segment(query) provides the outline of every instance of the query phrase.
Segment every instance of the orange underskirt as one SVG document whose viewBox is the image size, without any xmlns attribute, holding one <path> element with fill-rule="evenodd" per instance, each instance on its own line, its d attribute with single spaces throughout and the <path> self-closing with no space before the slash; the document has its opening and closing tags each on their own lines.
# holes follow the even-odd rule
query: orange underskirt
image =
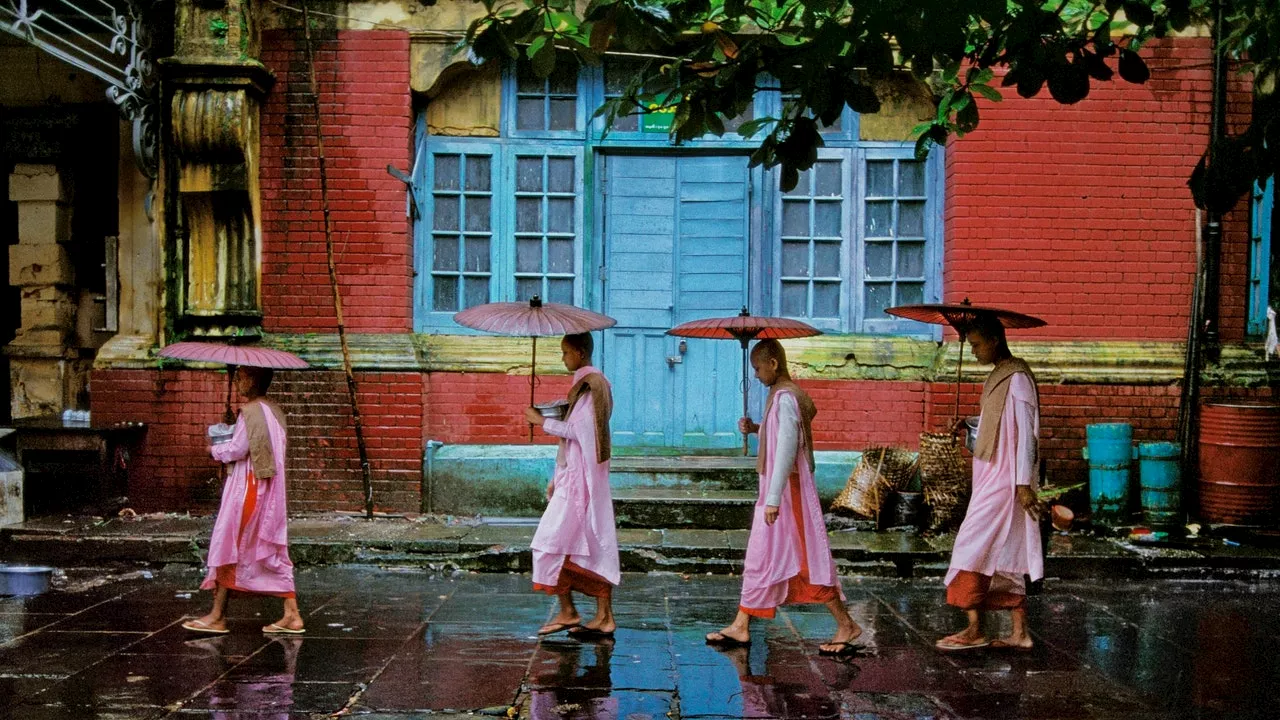
<svg viewBox="0 0 1280 720">
<path fill-rule="evenodd" d="M 216 568 L 215 580 L 217 585 L 233 592 L 290 599 L 297 597 L 295 592 L 279 593 L 262 592 L 243 589 L 236 585 L 236 565 L 223 565 Z M 246 483 L 246 490 L 237 538 L 238 543 L 256 508 L 257 498 L 257 482 L 251 466 L 247 472 Z"/>
<path fill-rule="evenodd" d="M 563 595 L 575 591 L 593 597 L 607 597 L 611 593 L 612 585 L 602 577 L 595 573 L 580 567 L 566 557 L 557 581 L 557 585 L 551 586 L 534 582 L 534 589 L 550 595 Z"/>
<path fill-rule="evenodd" d="M 799 536 L 800 569 L 798 575 L 789 579 L 787 595 L 782 604 L 827 604 L 838 597 L 837 588 L 833 586 L 814 585 L 810 581 L 810 572 L 807 562 L 807 551 L 804 527 L 804 519 L 799 474 L 794 472 L 789 479 L 789 486 L 792 496 L 791 508 Z M 775 618 L 777 608 L 750 608 L 740 605 L 739 610 L 753 617 L 768 619 Z"/>
<path fill-rule="evenodd" d="M 1025 595 L 1001 591 L 990 591 L 992 577 L 969 571 L 958 571 L 957 575 L 947 587 L 947 603 L 961 609 L 996 610 L 1021 608 L 1025 602 Z"/>
</svg>

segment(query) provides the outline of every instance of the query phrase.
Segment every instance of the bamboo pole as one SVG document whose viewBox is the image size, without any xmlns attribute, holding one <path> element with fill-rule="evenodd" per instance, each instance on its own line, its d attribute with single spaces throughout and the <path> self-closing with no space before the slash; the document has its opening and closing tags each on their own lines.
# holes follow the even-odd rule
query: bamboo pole
<svg viewBox="0 0 1280 720">
<path fill-rule="evenodd" d="M 319 172 L 320 196 L 329 277 L 335 312 L 335 317 L 342 355 L 347 388 L 362 475 L 365 517 L 371 520 L 373 516 L 373 499 L 371 473 L 362 420 L 357 401 L 357 385 L 354 375 L 345 326 L 342 301 L 337 273 L 328 190 L 326 162 L 322 131 L 319 92 L 313 46 L 310 30 L 309 0 L 302 0 L 302 18 L 313 113 L 316 129 L 317 157 Z"/>
</svg>

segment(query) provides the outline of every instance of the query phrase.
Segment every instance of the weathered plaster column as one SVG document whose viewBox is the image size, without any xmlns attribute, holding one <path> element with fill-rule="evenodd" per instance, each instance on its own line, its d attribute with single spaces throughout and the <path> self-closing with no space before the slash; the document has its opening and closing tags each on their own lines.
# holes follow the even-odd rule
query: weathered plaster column
<svg viewBox="0 0 1280 720">
<path fill-rule="evenodd" d="M 259 107 L 273 77 L 256 58 L 260 49 L 255 11 L 249 0 L 178 0 L 175 15 L 175 56 L 161 61 L 172 92 L 168 99 L 169 129 L 164 157 L 166 193 L 165 231 L 170 273 L 166 303 L 175 330 L 208 336 L 251 335 L 259 332 L 261 320 L 260 274 L 261 252 L 261 225 L 259 175 Z"/>
<path fill-rule="evenodd" d="M 75 282 L 74 269 L 65 244 L 71 240 L 69 194 L 55 166 L 19 164 L 9 178 L 9 199 L 18 205 L 18 244 L 9 247 L 10 274 L 9 283 L 21 289 L 21 328 L 5 350 L 10 359 L 12 417 L 17 418 L 59 414 L 66 408 L 75 408 L 84 389 L 90 364 L 72 345 L 76 318 L 76 301 L 72 291 Z"/>
</svg>

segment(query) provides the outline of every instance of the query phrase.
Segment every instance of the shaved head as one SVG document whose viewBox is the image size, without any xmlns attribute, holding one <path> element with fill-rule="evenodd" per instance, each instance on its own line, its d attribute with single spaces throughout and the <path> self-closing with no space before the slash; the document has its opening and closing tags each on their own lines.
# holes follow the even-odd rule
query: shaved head
<svg viewBox="0 0 1280 720">
<path fill-rule="evenodd" d="M 787 361 L 785 349 L 777 340 L 771 339 L 766 339 L 756 343 L 751 352 L 751 359 L 756 360 L 772 359 L 777 362 L 779 369 L 786 369 L 787 365 Z"/>
</svg>

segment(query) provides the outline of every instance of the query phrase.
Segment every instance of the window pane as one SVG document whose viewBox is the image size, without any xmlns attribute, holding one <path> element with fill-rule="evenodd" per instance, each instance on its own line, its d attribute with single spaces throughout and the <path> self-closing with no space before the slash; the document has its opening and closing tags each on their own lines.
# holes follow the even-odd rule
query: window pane
<svg viewBox="0 0 1280 720">
<path fill-rule="evenodd" d="M 620 95 L 628 86 L 643 70 L 646 63 L 639 60 L 611 59 L 604 62 L 605 90 L 606 95 Z"/>
<path fill-rule="evenodd" d="M 573 158 L 548 158 L 548 183 L 550 192 L 559 193 L 575 193 L 575 170 Z"/>
<path fill-rule="evenodd" d="M 517 163 L 516 191 L 521 192 L 542 192 L 543 164 L 541 157 L 519 157 Z"/>
<path fill-rule="evenodd" d="M 489 191 L 491 185 L 490 158 L 483 156 L 467 156 L 466 161 L 466 177 L 465 188 L 469 191 Z"/>
<path fill-rule="evenodd" d="M 867 276 L 881 278 L 892 277 L 893 268 L 892 243 L 867 243 L 865 247 L 865 271 Z"/>
<path fill-rule="evenodd" d="M 466 231 L 489 231 L 491 227 L 490 221 L 491 201 L 488 196 L 467 196 L 465 200 L 466 206 Z"/>
<path fill-rule="evenodd" d="M 868 161 L 867 166 L 867 196 L 890 197 L 894 196 L 893 161 Z"/>
<path fill-rule="evenodd" d="M 814 242 L 814 260 L 813 277 L 840 277 L 840 243 Z"/>
<path fill-rule="evenodd" d="M 884 312 L 885 308 L 890 307 L 892 302 L 892 284 L 868 283 L 865 287 L 865 297 L 864 318 L 869 319 L 884 319 L 888 317 Z"/>
<path fill-rule="evenodd" d="M 781 289 L 781 315 L 791 317 L 807 317 L 807 283 L 803 282 L 798 283 L 784 282 Z"/>
<path fill-rule="evenodd" d="M 542 223 L 542 198 L 517 198 L 516 205 L 516 232 L 526 232 L 539 233 L 543 232 Z"/>
<path fill-rule="evenodd" d="M 639 128 L 639 120 L 638 115 L 620 115 L 615 118 L 611 131 L 618 132 L 636 132 Z"/>
<path fill-rule="evenodd" d="M 517 103 L 517 130 L 545 130 L 544 106 L 545 100 L 540 97 L 535 98 L 518 98 Z"/>
<path fill-rule="evenodd" d="M 840 202 L 822 202 L 814 201 L 814 226 L 813 233 L 815 237 L 842 237 L 842 208 Z"/>
<path fill-rule="evenodd" d="M 913 201 L 910 202 L 900 202 L 898 210 L 899 214 L 897 237 L 924 237 L 924 213 L 925 203 Z"/>
<path fill-rule="evenodd" d="M 870 237 L 892 237 L 892 219 L 893 201 L 888 201 L 866 202 L 865 236 Z"/>
<path fill-rule="evenodd" d="M 574 198 L 548 198 L 548 226 L 547 231 L 551 233 L 574 233 Z"/>
<path fill-rule="evenodd" d="M 570 239 L 548 239 L 548 272 L 568 274 L 574 272 L 574 241 Z"/>
<path fill-rule="evenodd" d="M 924 278 L 924 266 L 925 248 L 924 243 L 899 243 L 897 250 L 897 278 Z"/>
<path fill-rule="evenodd" d="M 470 272 L 490 272 L 490 243 L 488 237 L 480 238 L 469 237 L 465 240 L 464 263 L 464 270 Z"/>
<path fill-rule="evenodd" d="M 783 200 L 783 212 L 782 235 L 789 237 L 809 237 L 809 202 L 805 200 L 800 201 L 790 200 Z"/>
<path fill-rule="evenodd" d="M 782 246 L 782 275 L 790 277 L 809 277 L 809 242 L 784 242 Z"/>
<path fill-rule="evenodd" d="M 578 64 L 571 56 L 565 54 L 557 58 L 557 63 L 548 80 L 550 93 L 554 95 L 577 95 Z"/>
<path fill-rule="evenodd" d="M 815 282 L 813 289 L 813 317 L 834 318 L 839 317 L 840 283 L 825 283 Z"/>
<path fill-rule="evenodd" d="M 922 283 L 899 283 L 897 287 L 897 298 L 896 302 L 899 304 L 920 304 L 924 302 L 924 287 Z"/>
<path fill-rule="evenodd" d="M 435 158 L 434 189 L 441 190 L 459 190 L 460 155 L 437 155 Z"/>
<path fill-rule="evenodd" d="M 838 116 L 833 122 L 832 124 L 823 126 L 822 125 L 821 132 L 826 133 L 839 133 L 842 129 L 842 116 Z M 819 121 L 820 125 L 821 121 Z"/>
<path fill-rule="evenodd" d="M 455 196 L 445 196 L 435 195 L 433 206 L 433 230 L 457 230 L 459 226 L 459 198 Z"/>
<path fill-rule="evenodd" d="M 815 166 L 815 183 L 813 192 L 814 196 L 823 196 L 838 197 L 842 194 L 841 161 L 820 161 Z"/>
<path fill-rule="evenodd" d="M 535 295 L 542 296 L 542 283 L 541 278 L 517 278 L 516 295 L 516 301 L 527 301 Z"/>
<path fill-rule="evenodd" d="M 577 104 L 575 98 L 551 98 L 550 103 L 550 130 L 567 130 L 571 131 L 576 129 Z"/>
<path fill-rule="evenodd" d="M 899 180 L 898 195 L 910 197 L 925 197 L 924 163 L 915 161 L 899 161 Z"/>
<path fill-rule="evenodd" d="M 545 92 L 545 80 L 536 76 L 532 69 L 530 61 L 526 58 L 522 57 L 517 64 L 517 89 L 519 93 L 524 93 L 541 94 Z"/>
<path fill-rule="evenodd" d="M 465 300 L 466 307 L 473 307 L 487 303 L 489 299 L 488 287 L 489 283 L 488 278 L 476 277 L 469 277 L 464 279 Z"/>
<path fill-rule="evenodd" d="M 542 269 L 542 241 L 538 239 L 531 239 L 521 238 L 516 241 L 517 256 L 516 261 L 516 273 L 540 273 Z"/>
<path fill-rule="evenodd" d="M 554 278 L 548 280 L 548 293 L 550 302 L 554 302 L 568 304 L 573 304 L 573 281 L 570 279 L 564 279 Z"/>
<path fill-rule="evenodd" d="M 458 241 L 456 237 L 438 236 L 433 239 L 433 270 L 442 271 L 456 271 L 458 267 Z"/>
<path fill-rule="evenodd" d="M 456 277 L 435 277 L 433 291 L 433 311 L 458 311 L 458 281 Z"/>
</svg>

